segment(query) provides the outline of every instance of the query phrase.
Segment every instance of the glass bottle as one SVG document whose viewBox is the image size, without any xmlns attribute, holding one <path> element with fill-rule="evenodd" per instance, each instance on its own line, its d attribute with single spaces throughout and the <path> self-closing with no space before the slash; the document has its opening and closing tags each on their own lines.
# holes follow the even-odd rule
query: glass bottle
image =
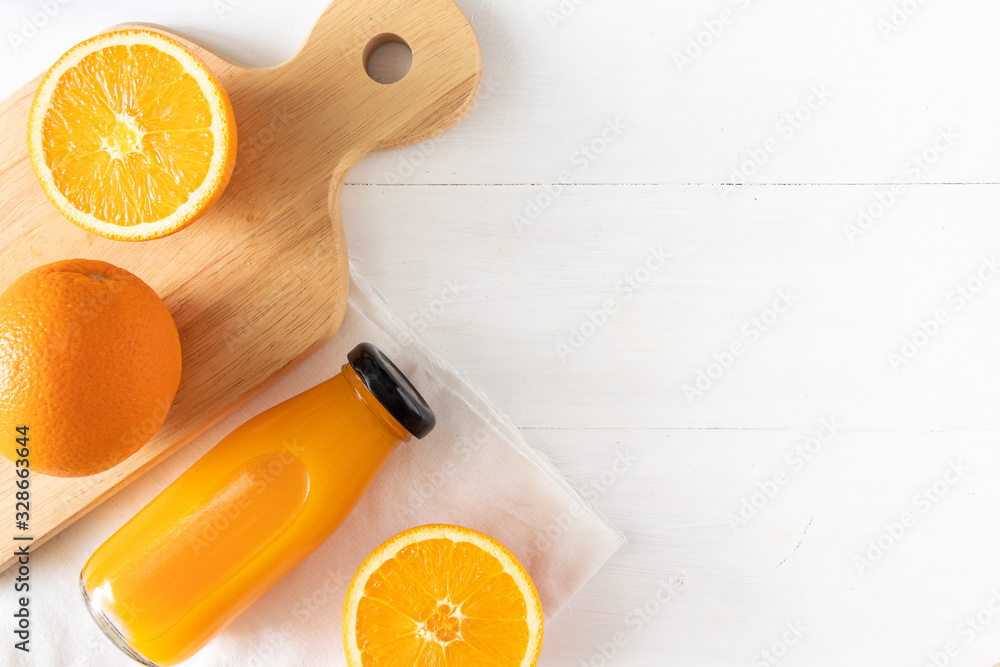
<svg viewBox="0 0 1000 667">
<path fill-rule="evenodd" d="M 435 425 L 434 413 L 406 377 L 374 345 L 363 343 L 352 350 L 340 374 L 254 417 L 230 433 L 97 549 L 81 572 L 81 585 L 86 603 L 98 625 L 117 646 L 139 662 L 149 665 L 172 665 L 191 656 L 329 538 L 353 508 L 393 450 L 412 435 L 422 439 Z"/>
</svg>

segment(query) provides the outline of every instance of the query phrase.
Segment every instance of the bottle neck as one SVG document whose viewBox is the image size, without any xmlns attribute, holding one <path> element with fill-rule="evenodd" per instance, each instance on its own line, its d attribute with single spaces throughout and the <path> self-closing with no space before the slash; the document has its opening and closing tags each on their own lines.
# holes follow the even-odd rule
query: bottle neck
<svg viewBox="0 0 1000 667">
<path fill-rule="evenodd" d="M 358 400 L 367 407 L 372 414 L 376 417 L 379 423 L 391 437 L 400 442 L 405 442 L 409 440 L 411 435 L 384 407 L 366 386 L 356 370 L 346 363 L 342 368 L 342 374 L 354 392 Z"/>
</svg>

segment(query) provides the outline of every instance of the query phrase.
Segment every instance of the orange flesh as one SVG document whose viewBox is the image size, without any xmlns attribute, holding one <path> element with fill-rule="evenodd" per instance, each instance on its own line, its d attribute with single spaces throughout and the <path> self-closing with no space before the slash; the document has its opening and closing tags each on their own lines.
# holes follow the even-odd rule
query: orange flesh
<svg viewBox="0 0 1000 667">
<path fill-rule="evenodd" d="M 110 46 L 90 54 L 60 77 L 42 124 L 43 155 L 57 188 L 74 207 L 103 221 L 122 227 L 164 219 L 184 204 L 207 177 L 214 149 L 211 106 L 196 81 L 173 56 L 147 44 Z"/>
<path fill-rule="evenodd" d="M 475 544 L 447 539 L 429 539 L 406 546 L 380 566 L 368 579 L 358 605 L 356 629 L 357 644 L 365 667 L 485 665 L 500 667 L 521 665 L 529 643 L 527 611 L 522 591 L 496 558 Z"/>
</svg>

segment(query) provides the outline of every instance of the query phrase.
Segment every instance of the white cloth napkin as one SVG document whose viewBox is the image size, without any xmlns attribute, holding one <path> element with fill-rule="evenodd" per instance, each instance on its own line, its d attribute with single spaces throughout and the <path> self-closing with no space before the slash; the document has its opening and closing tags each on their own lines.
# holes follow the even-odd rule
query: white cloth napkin
<svg viewBox="0 0 1000 667">
<path fill-rule="evenodd" d="M 135 665 L 103 637 L 86 610 L 78 588 L 78 574 L 92 551 L 232 429 L 256 414 L 337 374 L 356 343 L 367 340 L 381 348 L 413 382 L 437 414 L 437 428 L 423 440 L 414 439 L 398 448 L 352 514 L 332 538 L 185 665 L 343 665 L 341 614 L 347 584 L 364 557 L 389 537 L 407 528 L 430 523 L 456 524 L 484 532 L 499 540 L 517 556 L 535 581 L 547 618 L 555 614 L 623 544 L 623 538 L 605 523 L 543 457 L 527 446 L 514 426 L 444 360 L 427 349 L 363 278 L 353 273 L 346 319 L 334 340 L 293 371 L 183 449 L 38 549 L 31 559 L 31 653 L 14 650 L 10 631 L 0 649 L 4 665 L 85 666 Z M 0 614 L 15 608 L 14 571 L 0 574 Z"/>
</svg>

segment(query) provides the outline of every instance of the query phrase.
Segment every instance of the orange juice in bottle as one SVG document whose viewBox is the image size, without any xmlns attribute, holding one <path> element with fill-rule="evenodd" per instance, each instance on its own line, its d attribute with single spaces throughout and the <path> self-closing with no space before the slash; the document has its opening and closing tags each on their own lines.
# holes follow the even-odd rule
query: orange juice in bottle
<svg viewBox="0 0 1000 667">
<path fill-rule="evenodd" d="M 81 572 L 81 587 L 91 613 L 106 635 L 128 655 L 147 665 L 171 665 L 188 658 L 329 538 L 344 520 L 396 446 L 414 436 L 422 438 L 435 426 L 435 416 L 419 393 L 390 360 L 371 344 L 361 344 L 352 350 L 340 374 L 256 416 L 229 434 L 96 550 Z"/>
</svg>

